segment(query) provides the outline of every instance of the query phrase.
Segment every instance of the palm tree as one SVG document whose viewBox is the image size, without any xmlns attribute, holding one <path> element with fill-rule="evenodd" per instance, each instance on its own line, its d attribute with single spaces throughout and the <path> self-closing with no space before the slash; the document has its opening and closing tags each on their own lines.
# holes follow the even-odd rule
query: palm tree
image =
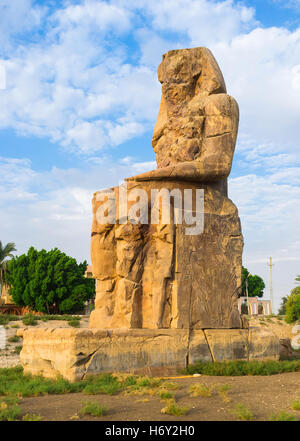
<svg viewBox="0 0 300 441">
<path fill-rule="evenodd" d="M 9 243 L 3 247 L 1 240 L 0 242 L 0 296 L 1 298 L 2 290 L 3 287 L 6 283 L 6 277 L 8 265 L 9 261 L 5 259 L 13 257 L 13 252 L 16 251 L 15 244 L 11 242 L 12 243 Z"/>
</svg>

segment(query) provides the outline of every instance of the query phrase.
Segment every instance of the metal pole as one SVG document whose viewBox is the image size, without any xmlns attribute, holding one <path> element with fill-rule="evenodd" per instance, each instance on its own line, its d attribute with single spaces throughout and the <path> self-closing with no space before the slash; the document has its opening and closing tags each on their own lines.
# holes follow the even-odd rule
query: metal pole
<svg viewBox="0 0 300 441">
<path fill-rule="evenodd" d="M 272 275 L 272 265 L 273 267 L 272 261 L 272 257 L 270 257 L 269 260 L 269 264 L 268 264 L 270 272 L 269 270 L 270 291 L 270 295 L 271 307 L 271 312 L 272 314 L 274 310 L 273 301 L 273 292 Z"/>
<path fill-rule="evenodd" d="M 248 292 L 248 278 L 250 274 L 248 274 L 246 278 L 246 288 L 247 304 L 247 315 L 249 315 L 249 307 Z"/>
</svg>

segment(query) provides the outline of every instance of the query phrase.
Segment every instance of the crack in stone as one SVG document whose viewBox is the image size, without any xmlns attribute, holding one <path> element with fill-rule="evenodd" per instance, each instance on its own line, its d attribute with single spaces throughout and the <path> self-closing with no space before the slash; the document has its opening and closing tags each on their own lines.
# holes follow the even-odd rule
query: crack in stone
<svg viewBox="0 0 300 441">
<path fill-rule="evenodd" d="M 203 330 L 204 336 L 209 350 L 210 352 L 211 357 L 213 362 L 215 362 L 216 361 L 214 356 L 213 353 L 212 349 L 210 345 L 206 334 L 206 330 L 204 328 Z"/>
</svg>

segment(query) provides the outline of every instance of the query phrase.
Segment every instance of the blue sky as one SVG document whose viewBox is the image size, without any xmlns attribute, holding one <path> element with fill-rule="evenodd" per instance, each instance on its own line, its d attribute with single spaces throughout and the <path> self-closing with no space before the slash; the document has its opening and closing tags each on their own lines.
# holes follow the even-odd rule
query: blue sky
<svg viewBox="0 0 300 441">
<path fill-rule="evenodd" d="M 238 101 L 240 109 L 240 127 L 233 167 L 229 182 L 229 195 L 239 209 L 245 242 L 243 262 L 250 271 L 261 275 L 266 281 L 268 298 L 268 256 L 274 259 L 274 292 L 276 304 L 294 287 L 294 278 L 300 271 L 299 207 L 300 197 L 299 117 L 300 113 L 300 0 L 266 0 L 262 1 L 162 0 L 155 2 L 143 0 L 122 0 L 108 1 L 90 0 L 66 1 L 0 0 L 0 69 L 6 73 L 6 85 L 0 91 L 0 221 L 2 242 L 15 241 L 19 253 L 26 252 L 30 245 L 49 249 L 56 246 L 79 260 L 89 259 L 91 212 L 91 199 L 93 191 L 116 184 L 125 177 L 155 167 L 151 139 L 160 99 L 160 86 L 155 72 L 163 53 L 171 49 L 200 46 L 207 46 L 212 50 L 223 72 L 229 93 Z"/>
</svg>

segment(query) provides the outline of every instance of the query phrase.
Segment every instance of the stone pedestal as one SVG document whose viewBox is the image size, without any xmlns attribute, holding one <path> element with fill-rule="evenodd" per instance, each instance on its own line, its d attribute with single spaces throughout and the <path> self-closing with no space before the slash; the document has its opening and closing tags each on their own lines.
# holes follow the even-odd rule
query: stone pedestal
<svg viewBox="0 0 300 441">
<path fill-rule="evenodd" d="M 21 353 L 21 360 L 25 373 L 40 374 L 46 377 L 53 378 L 60 375 L 69 380 L 74 381 L 82 379 L 89 375 L 93 375 L 105 372 L 123 372 L 154 376 L 175 375 L 189 365 L 199 360 L 206 362 L 230 360 L 279 360 L 279 339 L 269 331 L 262 332 L 259 328 L 228 330 L 197 330 L 191 331 L 184 329 L 116 329 L 112 330 L 88 329 L 31 329 L 19 330 L 18 335 L 23 335 L 24 343 Z"/>
</svg>

